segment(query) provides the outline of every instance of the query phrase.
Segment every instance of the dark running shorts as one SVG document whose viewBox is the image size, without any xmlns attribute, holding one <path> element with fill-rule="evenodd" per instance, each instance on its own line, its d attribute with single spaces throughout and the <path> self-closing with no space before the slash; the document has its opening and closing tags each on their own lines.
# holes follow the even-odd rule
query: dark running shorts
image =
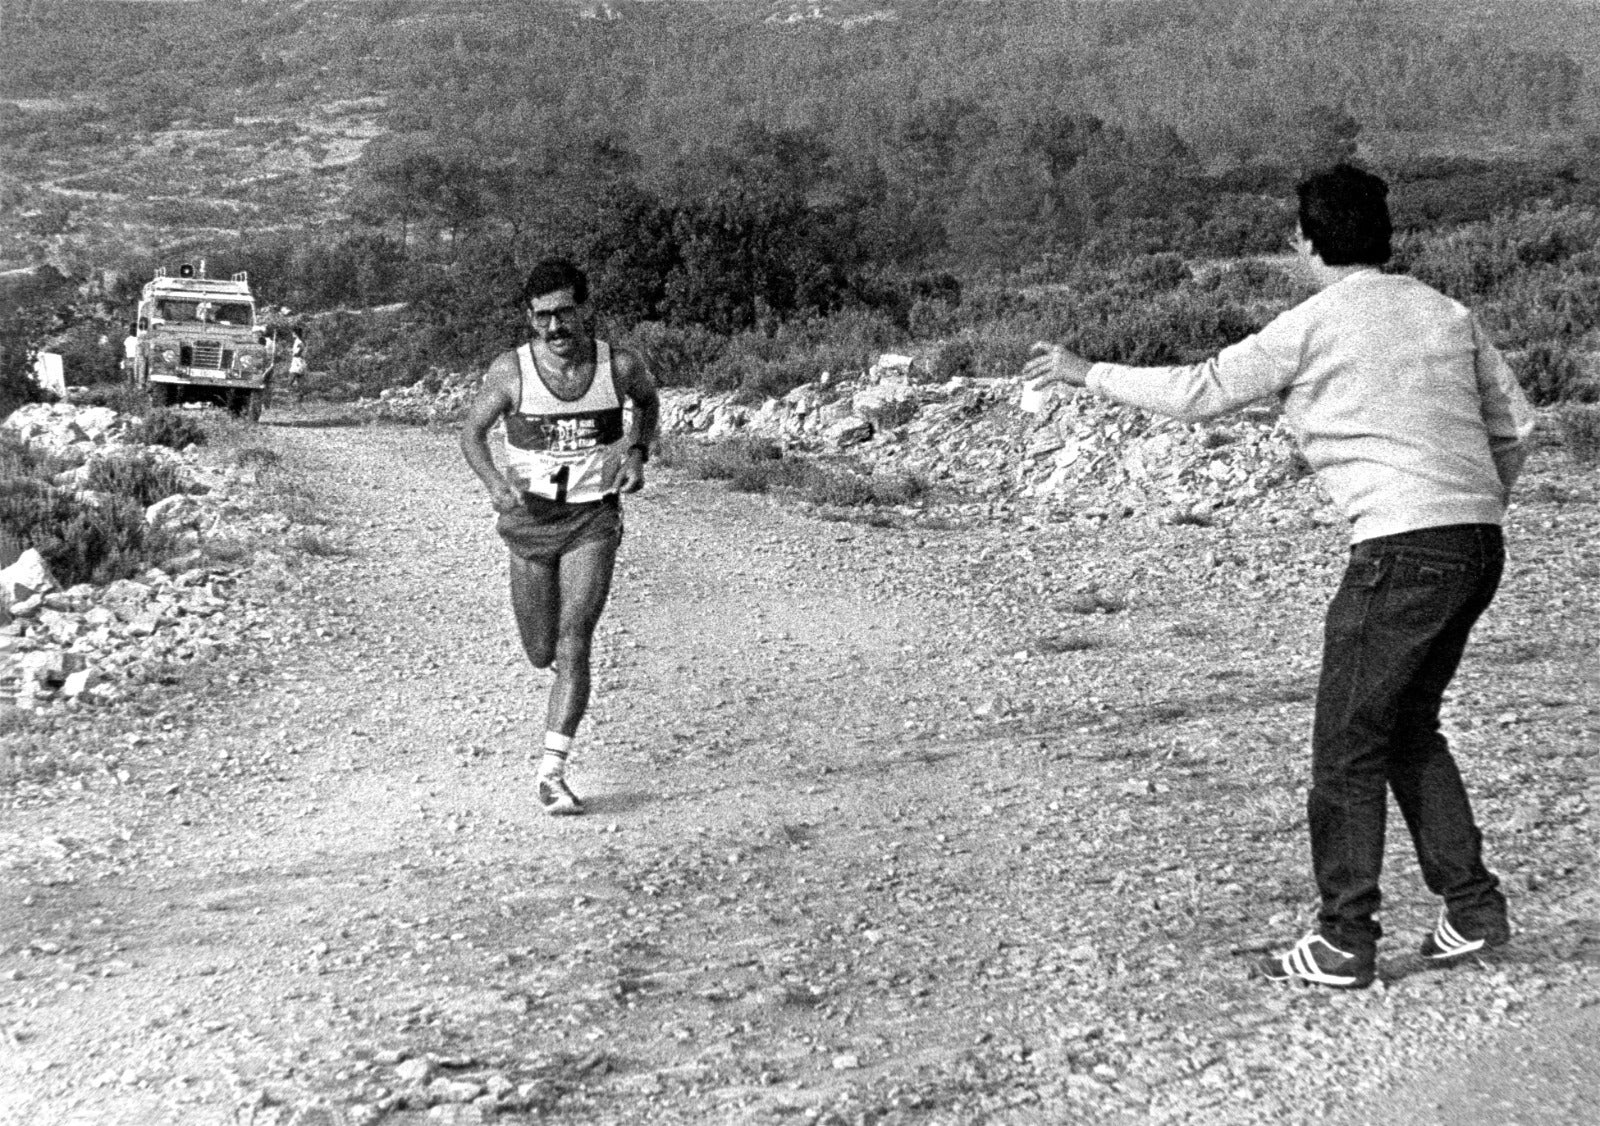
<svg viewBox="0 0 1600 1126">
<path fill-rule="evenodd" d="M 597 502 L 577 504 L 559 503 L 529 494 L 524 494 L 523 506 L 516 511 L 499 515 L 496 526 L 497 531 L 515 555 L 527 560 L 552 560 L 579 545 L 597 539 L 622 540 L 623 528 L 620 500 L 614 493 Z"/>
</svg>

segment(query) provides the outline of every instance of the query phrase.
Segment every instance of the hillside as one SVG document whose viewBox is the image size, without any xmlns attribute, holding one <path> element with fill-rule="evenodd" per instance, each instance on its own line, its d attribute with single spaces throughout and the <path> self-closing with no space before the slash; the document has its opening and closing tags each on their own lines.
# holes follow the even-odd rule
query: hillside
<svg viewBox="0 0 1600 1126">
<path fill-rule="evenodd" d="M 110 4 L 71 0 L 46 7 L 12 8 L 0 47 L 0 265 L 26 265 L 46 257 L 80 274 L 144 255 L 341 223 L 362 210 L 359 191 L 374 168 L 360 159 L 374 139 L 406 137 L 449 153 L 445 135 L 478 144 L 482 158 L 520 160 L 519 149 L 552 138 L 598 135 L 634 154 L 638 176 L 659 182 L 677 160 L 726 136 L 741 120 L 816 131 L 840 161 L 910 183 L 930 155 L 905 152 L 907 120 L 971 102 L 1005 119 L 1024 103 L 1051 102 L 1125 128 L 1145 121 L 1172 127 L 1206 167 L 1290 155 L 1248 152 L 1255 143 L 1288 144 L 1296 108 L 1325 103 L 1353 113 L 1363 147 L 1375 155 L 1461 153 L 1529 158 L 1595 127 L 1591 50 L 1600 37 L 1594 6 L 1562 0 L 1476 4 L 1465 21 L 1458 5 L 1422 1 L 1359 5 L 1360 19 L 1332 14 L 1337 8 L 1238 0 L 1060 5 L 1017 2 L 986 4 L 622 3 L 604 7 L 615 19 L 581 19 L 594 5 L 476 0 L 470 3 Z M 1354 49 L 1325 73 L 1312 60 L 1333 33 Z M 1305 56 L 1301 80 L 1267 55 L 1266 36 L 1286 33 L 1276 52 Z M 486 103 L 477 83 L 487 78 L 512 97 Z M 1474 71 L 1468 87 L 1448 73 L 1449 58 Z M 1354 67 L 1360 81 L 1341 90 L 1333 76 Z M 1361 54 L 1360 39 L 1406 48 Z M 363 221 L 393 233 L 383 216 L 364 214 Z M 542 82 L 553 68 L 565 76 L 557 86 Z"/>
</svg>

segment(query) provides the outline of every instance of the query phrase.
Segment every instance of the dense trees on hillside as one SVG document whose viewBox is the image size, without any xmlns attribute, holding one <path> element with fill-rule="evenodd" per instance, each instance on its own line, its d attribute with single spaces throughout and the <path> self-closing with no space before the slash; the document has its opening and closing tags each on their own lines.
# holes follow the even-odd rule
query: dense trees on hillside
<svg viewBox="0 0 1600 1126">
<path fill-rule="evenodd" d="M 898 18 L 847 27 L 825 21 L 767 24 L 761 1 L 619 3 L 620 21 L 580 20 L 574 8 L 528 0 L 381 0 L 357 3 L 107 4 L 76 0 L 0 0 L 0 98 L 54 98 L 25 112 L 0 99 L 0 158 L 29 184 L 47 176 L 54 153 L 187 127 L 306 123 L 333 99 L 377 96 L 383 131 L 352 167 L 335 223 L 308 210 L 325 204 L 312 190 L 252 210 L 265 180 L 219 202 L 152 192 L 143 219 L 236 231 L 236 260 L 274 300 L 304 310 L 408 302 L 416 317 L 408 354 L 451 366 L 480 362 L 499 340 L 510 279 L 533 254 L 560 248 L 591 262 L 611 308 L 627 319 L 733 337 L 804 325 L 845 308 L 862 311 L 859 340 L 875 339 L 884 325 L 931 330 L 945 324 L 955 301 L 929 297 L 929 277 L 1061 279 L 1151 253 L 1215 258 L 1276 249 L 1289 222 L 1292 184 L 1302 170 L 1354 155 L 1362 141 L 1403 131 L 1581 131 L 1594 100 L 1579 64 L 1562 51 L 1518 48 L 1455 17 L 1446 5 L 1348 0 L 894 0 Z M 1461 160 L 1388 162 L 1401 226 L 1478 222 L 1525 198 L 1582 204 L 1600 201 L 1600 151 L 1575 147 L 1571 159 L 1538 168 Z M 45 245 L 74 227 L 70 204 L 0 180 L 0 245 Z M 69 187 L 116 190 L 114 172 L 74 178 Z"/>
</svg>

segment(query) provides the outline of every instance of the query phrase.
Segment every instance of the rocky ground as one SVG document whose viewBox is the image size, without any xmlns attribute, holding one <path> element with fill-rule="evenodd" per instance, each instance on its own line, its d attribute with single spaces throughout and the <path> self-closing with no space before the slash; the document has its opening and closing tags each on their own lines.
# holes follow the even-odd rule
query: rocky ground
<svg viewBox="0 0 1600 1126">
<path fill-rule="evenodd" d="M 1497 963 L 1436 973 L 1411 952 L 1435 914 L 1399 833 L 1391 854 L 1380 984 L 1355 996 L 1267 986 L 1246 976 L 1252 954 L 1298 936 L 1311 915 L 1302 812 L 1319 615 L 1341 565 L 1340 531 L 1316 517 L 1317 497 L 1271 493 L 1175 521 L 1163 506 L 1083 506 L 1053 520 L 1017 493 L 883 525 L 825 519 L 796 503 L 660 474 L 633 503 L 612 606 L 600 628 L 596 699 L 573 770 L 591 814 L 552 821 L 533 807 L 530 764 L 546 685 L 516 650 L 488 508 L 445 430 L 371 426 L 280 410 L 255 437 L 330 522 L 324 533 L 214 586 L 238 628 L 222 651 L 171 655 L 168 674 L 99 705 L 52 705 L 5 721 L 13 769 L 0 804 L 0 1123 L 71 1124 L 556 1121 L 918 1123 L 1423 1121 L 1450 1101 L 1413 1086 L 1548 1027 L 1592 1038 L 1600 1012 L 1593 584 L 1600 575 L 1593 473 L 1541 449 L 1512 522 L 1513 556 L 1502 596 L 1481 626 L 1447 712 L 1497 867 L 1514 893 L 1516 943 Z M 1578 1085 L 1537 1121 L 1593 1121 Z"/>
</svg>

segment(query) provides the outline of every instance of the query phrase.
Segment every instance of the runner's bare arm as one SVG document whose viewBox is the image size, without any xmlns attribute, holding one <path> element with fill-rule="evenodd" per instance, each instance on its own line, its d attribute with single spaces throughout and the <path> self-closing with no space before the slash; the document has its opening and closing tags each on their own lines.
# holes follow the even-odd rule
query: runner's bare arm
<svg viewBox="0 0 1600 1126">
<path fill-rule="evenodd" d="M 468 464 L 488 491 L 494 510 L 503 513 L 512 511 L 521 504 L 521 497 L 496 467 L 488 445 L 488 433 L 503 416 L 514 408 L 518 374 L 514 353 L 507 352 L 497 358 L 486 373 L 483 387 L 470 406 L 460 434 L 460 447 Z"/>
<path fill-rule="evenodd" d="M 620 477 L 619 488 L 624 493 L 637 492 L 645 483 L 644 464 L 658 437 L 660 409 L 659 396 L 653 379 L 643 359 L 630 350 L 618 348 L 614 353 L 613 364 L 619 390 L 633 405 L 637 421 L 634 445 L 629 451 Z"/>
</svg>

